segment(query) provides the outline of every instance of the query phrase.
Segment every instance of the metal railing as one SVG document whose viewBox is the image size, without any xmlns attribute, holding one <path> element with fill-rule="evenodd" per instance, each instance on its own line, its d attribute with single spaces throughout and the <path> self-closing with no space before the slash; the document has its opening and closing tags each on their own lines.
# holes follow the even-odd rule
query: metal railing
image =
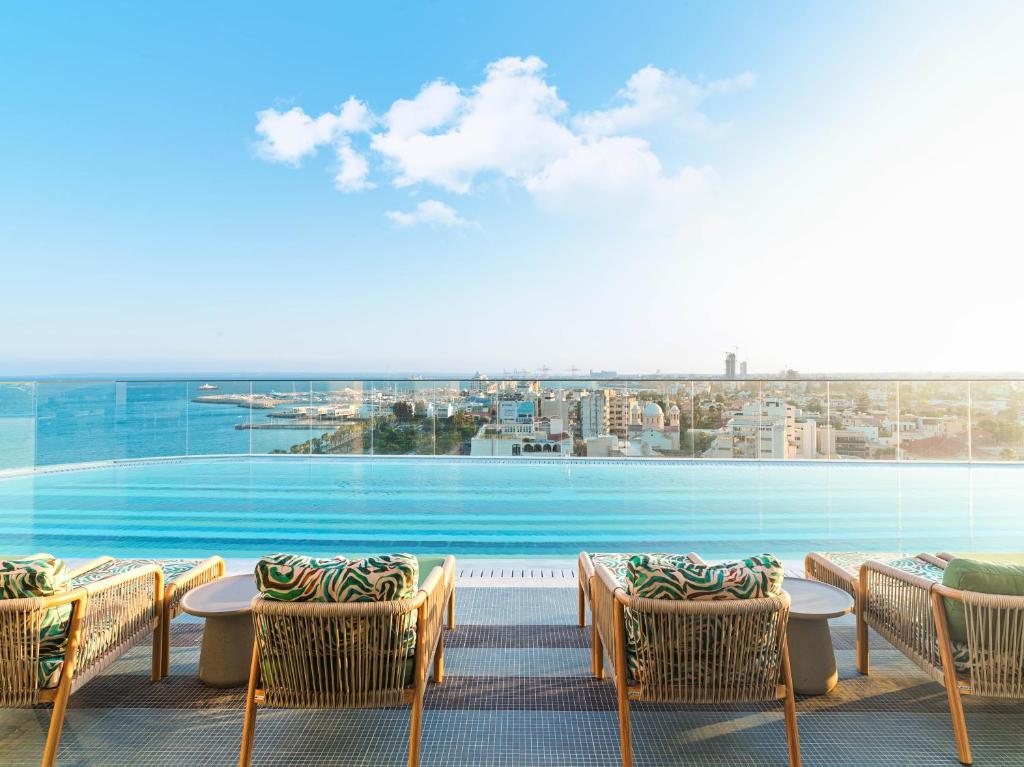
<svg viewBox="0 0 1024 767">
<path fill-rule="evenodd" d="M 1024 381 L 975 378 L 872 379 L 644 378 L 630 379 L 508 379 L 186 380 L 122 380 L 0 381 L 0 471 L 93 461 L 166 456 L 294 454 L 481 456 L 559 460 L 567 457 L 777 461 L 866 461 L 1016 462 L 1024 460 Z"/>
</svg>

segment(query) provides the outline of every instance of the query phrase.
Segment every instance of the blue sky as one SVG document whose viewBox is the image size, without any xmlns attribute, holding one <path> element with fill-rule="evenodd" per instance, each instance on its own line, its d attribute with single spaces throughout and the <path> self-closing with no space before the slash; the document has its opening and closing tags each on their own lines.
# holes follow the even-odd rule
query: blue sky
<svg viewBox="0 0 1024 767">
<path fill-rule="evenodd" d="M 783 4 L 580 3 L 323 5 L 217 4 L 215 8 L 114 4 L 5 7 L 0 37 L 0 373 L 207 371 L 443 371 L 540 367 L 716 372 L 723 350 L 738 346 L 753 370 L 1024 370 L 1024 352 L 1003 348 L 1001 328 L 1016 326 L 1022 240 L 1013 202 L 1023 168 L 1022 13 L 1015 3 Z"/>
</svg>

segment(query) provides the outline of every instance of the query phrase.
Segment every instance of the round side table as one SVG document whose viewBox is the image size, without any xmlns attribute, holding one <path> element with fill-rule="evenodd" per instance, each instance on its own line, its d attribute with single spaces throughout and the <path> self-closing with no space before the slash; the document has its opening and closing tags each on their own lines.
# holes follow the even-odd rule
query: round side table
<svg viewBox="0 0 1024 767">
<path fill-rule="evenodd" d="M 788 645 L 795 693 L 806 695 L 821 695 L 827 693 L 837 685 L 838 677 L 834 649 L 828 623 L 830 619 L 850 613 L 854 608 L 854 600 L 849 594 L 833 586 L 804 578 L 786 577 L 782 587 L 792 597 L 787 631 Z"/>
<path fill-rule="evenodd" d="M 248 683 L 254 637 L 250 603 L 258 593 L 252 574 L 245 574 L 220 578 L 190 591 L 183 598 L 181 604 L 183 610 L 191 615 L 205 618 L 199 668 L 199 675 L 202 682 L 210 687 L 226 688 L 243 686 Z"/>
</svg>

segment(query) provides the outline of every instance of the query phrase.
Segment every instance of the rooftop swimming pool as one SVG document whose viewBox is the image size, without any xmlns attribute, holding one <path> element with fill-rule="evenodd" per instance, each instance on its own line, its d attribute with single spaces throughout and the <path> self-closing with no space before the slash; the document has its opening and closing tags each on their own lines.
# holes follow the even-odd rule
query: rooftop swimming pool
<svg viewBox="0 0 1024 767">
<path fill-rule="evenodd" d="M 1024 466 L 760 462 L 419 459 L 411 458 L 246 457 L 126 462 L 0 478 L 0 552 L 45 550 L 64 557 L 114 555 L 251 557 L 282 550 L 316 555 L 408 551 L 419 554 L 451 553 L 465 557 L 572 557 L 581 550 L 698 551 L 710 559 L 766 551 L 796 559 L 811 550 L 924 551 L 952 550 L 991 551 L 1024 550 Z"/>
</svg>

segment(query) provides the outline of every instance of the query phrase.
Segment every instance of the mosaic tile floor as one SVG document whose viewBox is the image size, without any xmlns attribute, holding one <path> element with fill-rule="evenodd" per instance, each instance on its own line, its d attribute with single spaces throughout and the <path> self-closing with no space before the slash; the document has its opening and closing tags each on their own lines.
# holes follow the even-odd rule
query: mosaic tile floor
<svg viewBox="0 0 1024 767">
<path fill-rule="evenodd" d="M 620 765 L 614 692 L 610 683 L 594 681 L 589 674 L 589 632 L 575 627 L 576 594 L 572 588 L 464 588 L 458 594 L 458 630 L 448 634 L 447 677 L 442 685 L 429 687 L 423 743 L 423 767 L 474 765 L 485 767 L 613 767 Z M 242 722 L 243 690 L 211 691 L 196 680 L 201 626 L 185 616 L 174 624 L 171 676 L 155 686 L 148 682 L 149 647 L 140 645 L 72 697 L 58 763 L 67 767 L 236 764 Z M 957 765 L 943 689 L 881 640 L 874 640 L 871 677 L 860 677 L 854 669 L 852 623 L 843 619 L 833 629 L 842 680 L 830 696 L 797 699 L 804 764 L 855 767 L 867 765 Z M 638 704 L 633 709 L 635 764 L 639 767 L 690 765 L 745 767 L 787 764 L 782 715 L 777 705 L 699 707 Z M 405 765 L 408 709 L 377 711 L 260 711 L 253 764 L 282 766 L 319 765 L 378 767 Z M 992 700 L 968 700 L 967 711 L 977 766 L 1024 765 L 1024 707 Z M 48 708 L 0 710 L 0 764 L 8 767 L 37 766 L 49 717 Z"/>
</svg>

